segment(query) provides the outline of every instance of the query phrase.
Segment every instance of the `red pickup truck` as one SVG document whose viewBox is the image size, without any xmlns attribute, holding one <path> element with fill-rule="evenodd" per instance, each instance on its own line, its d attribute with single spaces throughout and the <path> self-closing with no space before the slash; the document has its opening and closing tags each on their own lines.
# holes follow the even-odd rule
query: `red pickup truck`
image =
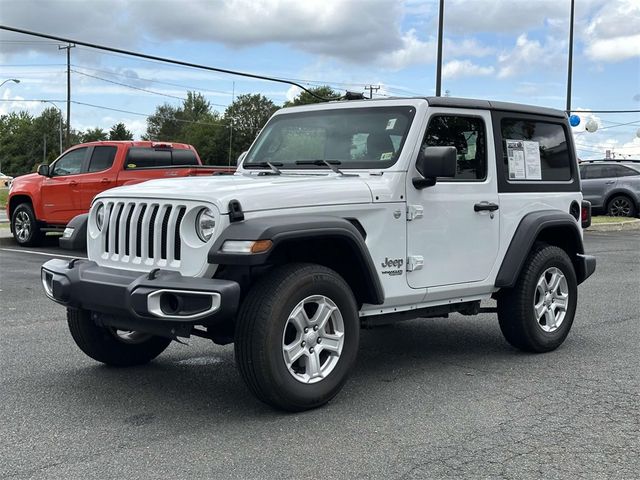
<svg viewBox="0 0 640 480">
<path fill-rule="evenodd" d="M 98 193 L 114 187 L 142 182 L 152 179 L 161 178 L 232 173 L 236 168 L 203 166 L 194 147 L 185 144 L 143 141 L 101 141 L 76 145 L 65 152 L 50 165 L 40 165 L 37 173 L 16 177 L 11 185 L 7 206 L 7 214 L 13 235 L 18 244 L 25 246 L 36 246 L 47 231 L 62 231 L 67 223 L 77 215 L 88 212 L 93 199 Z"/>
</svg>

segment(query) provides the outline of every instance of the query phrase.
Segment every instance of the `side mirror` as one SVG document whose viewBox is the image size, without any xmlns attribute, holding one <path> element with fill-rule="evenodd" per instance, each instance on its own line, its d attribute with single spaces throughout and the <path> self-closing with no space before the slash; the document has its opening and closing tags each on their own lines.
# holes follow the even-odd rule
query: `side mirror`
<svg viewBox="0 0 640 480">
<path fill-rule="evenodd" d="M 422 177 L 416 177 L 412 179 L 412 183 L 417 189 L 421 189 L 435 185 L 437 178 L 442 177 L 454 178 L 457 165 L 457 151 L 455 147 L 451 146 L 440 146 L 438 147 L 427 147 L 421 150 L 416 161 L 416 168 Z"/>
<path fill-rule="evenodd" d="M 37 173 L 40 175 L 48 177 L 50 176 L 50 172 L 49 165 L 45 164 L 40 164 L 37 169 Z"/>
</svg>

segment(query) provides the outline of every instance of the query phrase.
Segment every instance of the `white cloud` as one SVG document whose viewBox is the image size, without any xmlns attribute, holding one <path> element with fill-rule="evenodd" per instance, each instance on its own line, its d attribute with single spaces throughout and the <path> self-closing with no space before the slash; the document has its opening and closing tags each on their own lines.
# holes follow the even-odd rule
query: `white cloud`
<svg viewBox="0 0 640 480">
<path fill-rule="evenodd" d="M 597 11 L 585 29 L 583 36 L 585 44 L 585 54 L 591 59 L 597 61 L 616 62 L 635 57 L 640 57 L 640 2 L 636 0 L 618 0 L 608 2 Z"/>
<path fill-rule="evenodd" d="M 442 73 L 444 78 L 452 79 L 471 76 L 485 76 L 493 74 L 495 70 L 493 66 L 489 66 L 485 67 L 475 64 L 468 60 L 454 60 L 444 64 Z"/>
<path fill-rule="evenodd" d="M 547 38 L 544 44 L 537 40 L 529 39 L 527 35 L 523 33 L 516 39 L 516 43 L 513 49 L 508 52 L 504 52 L 498 56 L 498 78 L 506 78 L 514 76 L 520 76 L 538 68 L 554 66 L 564 60 L 564 54 L 566 46 L 566 41 L 559 40 L 552 38 Z"/>
<path fill-rule="evenodd" d="M 434 62 L 436 57 L 436 45 L 434 40 L 424 41 L 419 39 L 415 30 L 412 29 L 403 34 L 401 47 L 380 56 L 379 62 L 382 66 L 391 70 L 399 70 L 410 65 L 429 63 Z"/>
</svg>

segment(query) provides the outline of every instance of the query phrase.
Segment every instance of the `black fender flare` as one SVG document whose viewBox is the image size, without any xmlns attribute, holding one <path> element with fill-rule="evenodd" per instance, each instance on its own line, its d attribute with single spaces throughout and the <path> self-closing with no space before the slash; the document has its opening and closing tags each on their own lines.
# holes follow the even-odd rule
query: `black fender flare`
<svg viewBox="0 0 640 480">
<path fill-rule="evenodd" d="M 208 255 L 208 260 L 210 264 L 254 266 L 268 264 L 273 253 L 279 245 L 289 241 L 300 241 L 307 239 L 337 238 L 346 241 L 365 281 L 371 298 L 368 303 L 379 304 L 384 303 L 384 290 L 365 242 L 363 234 L 348 220 L 340 217 L 324 216 L 281 215 L 250 219 L 231 224 L 221 233 L 212 246 Z M 223 245 L 226 240 L 271 240 L 274 244 L 268 251 L 256 254 L 239 254 L 225 253 L 221 251 Z"/>
<path fill-rule="evenodd" d="M 67 228 L 73 228 L 73 231 L 70 236 L 65 238 L 64 236 L 59 239 L 59 245 L 62 249 L 69 250 L 86 250 L 87 244 L 87 234 L 88 214 L 80 214 L 75 217 L 67 224 Z"/>
<path fill-rule="evenodd" d="M 561 227 L 568 236 L 561 241 L 575 246 L 574 254 L 568 253 L 575 268 L 578 283 L 582 283 L 595 269 L 595 258 L 585 255 L 580 227 L 575 219 L 568 213 L 557 210 L 542 210 L 529 213 L 524 216 L 517 227 L 503 260 L 495 281 L 495 286 L 501 288 L 509 288 L 514 286 L 536 239 L 547 229 Z"/>
</svg>

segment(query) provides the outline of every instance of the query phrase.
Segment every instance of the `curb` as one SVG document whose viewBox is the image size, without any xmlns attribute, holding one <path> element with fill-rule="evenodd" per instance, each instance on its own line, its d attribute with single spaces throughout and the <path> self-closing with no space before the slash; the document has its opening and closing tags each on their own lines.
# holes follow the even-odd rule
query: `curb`
<svg viewBox="0 0 640 480">
<path fill-rule="evenodd" d="M 597 232 L 623 231 L 636 230 L 640 229 L 640 219 L 635 219 L 633 220 L 629 220 L 618 222 L 613 223 L 597 224 L 593 224 L 585 230 L 588 232 L 596 231 Z"/>
</svg>

